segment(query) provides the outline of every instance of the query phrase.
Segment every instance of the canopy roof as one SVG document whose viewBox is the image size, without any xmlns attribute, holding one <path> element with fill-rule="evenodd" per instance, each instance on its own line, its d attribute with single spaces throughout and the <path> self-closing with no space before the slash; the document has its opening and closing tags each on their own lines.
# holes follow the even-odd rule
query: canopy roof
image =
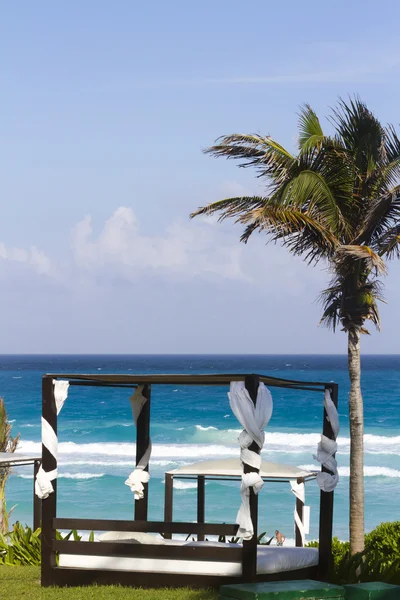
<svg viewBox="0 0 400 600">
<path fill-rule="evenodd" d="M 34 462 L 42 460 L 41 456 L 39 457 L 28 456 L 17 453 L 0 452 L 0 465 L 11 465 L 13 466 L 26 464 L 30 464 Z"/>
<path fill-rule="evenodd" d="M 199 462 L 184 466 L 167 472 L 175 476 L 194 476 L 201 475 L 223 477 L 241 477 L 243 471 L 240 459 L 232 458 L 224 459 Z M 307 471 L 293 466 L 264 461 L 262 461 L 260 473 L 261 477 L 265 478 L 285 480 L 298 479 L 310 479 L 316 476 L 316 472 Z"/>
</svg>

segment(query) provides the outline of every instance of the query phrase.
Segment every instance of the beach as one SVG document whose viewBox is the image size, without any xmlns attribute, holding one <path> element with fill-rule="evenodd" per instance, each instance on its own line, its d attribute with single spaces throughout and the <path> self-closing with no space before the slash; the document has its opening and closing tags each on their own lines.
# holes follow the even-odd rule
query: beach
<svg viewBox="0 0 400 600">
<path fill-rule="evenodd" d="M 93 373 L 183 373 L 254 372 L 299 380 L 334 382 L 339 383 L 339 412 L 341 424 L 338 455 L 340 481 L 335 492 L 334 534 L 341 539 L 348 539 L 349 436 L 347 404 L 348 384 L 346 356 L 287 355 L 167 356 L 128 356 L 124 355 L 48 356 L 2 356 L 0 376 L 1 392 L 5 399 L 14 434 L 21 433 L 20 452 L 40 455 L 41 375 L 46 372 Z M 135 432 L 127 390 L 95 388 L 71 388 L 59 420 L 59 458 L 58 515 L 68 517 L 133 518 L 133 495 L 124 483 L 134 465 L 135 451 Z M 238 437 L 240 426 L 231 412 L 225 388 L 154 386 L 152 397 L 152 443 L 149 517 L 154 520 L 163 518 L 165 471 L 196 461 L 239 456 Z M 400 475 L 400 453 L 399 416 L 400 356 L 364 356 L 362 381 L 365 407 L 365 461 L 366 531 L 370 530 L 383 520 L 396 520 L 398 516 L 397 492 Z M 274 405 L 273 415 L 266 431 L 266 440 L 262 455 L 265 460 L 315 469 L 319 466 L 314 457 L 322 426 L 323 394 L 271 388 Z M 294 497 L 288 484 L 266 483 L 260 494 L 259 533 L 265 531 L 270 538 L 277 528 L 292 542 Z M 209 482 L 206 487 L 206 521 L 234 522 L 240 502 L 239 482 Z M 27 467 L 15 470 L 8 483 L 8 507 L 16 505 L 12 519 L 32 524 L 32 471 Z M 175 481 L 174 519 L 190 521 L 196 519 L 196 499 L 195 482 Z M 306 485 L 306 503 L 312 507 L 309 540 L 318 536 L 319 489 L 315 481 Z"/>
</svg>

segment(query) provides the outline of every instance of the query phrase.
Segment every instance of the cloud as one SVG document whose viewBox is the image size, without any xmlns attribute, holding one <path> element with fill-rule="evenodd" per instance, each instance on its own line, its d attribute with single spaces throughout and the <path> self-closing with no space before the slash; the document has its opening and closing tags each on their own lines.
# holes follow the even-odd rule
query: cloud
<svg viewBox="0 0 400 600">
<path fill-rule="evenodd" d="M 6 247 L 4 243 L 0 243 L 0 260 L 3 264 L 6 263 L 15 263 L 24 264 L 31 268 L 32 270 L 41 275 L 50 275 L 52 272 L 52 264 L 50 258 L 41 250 L 40 250 L 35 246 L 30 247 L 28 250 L 22 248 L 10 247 Z"/>
<path fill-rule="evenodd" d="M 291 257 L 286 250 L 278 245 L 265 246 L 266 237 L 262 235 L 254 235 L 246 246 L 239 242 L 241 229 L 230 222 L 219 224 L 215 216 L 209 217 L 203 216 L 192 220 L 171 222 L 162 233 L 146 232 L 131 207 L 119 206 L 96 232 L 90 215 L 86 216 L 74 226 L 71 232 L 71 245 L 63 262 L 52 260 L 44 251 L 33 246 L 28 249 L 7 247 L 0 242 L 0 275 L 11 282 L 10 289 L 25 290 L 31 286 L 34 276 L 41 276 L 40 285 L 45 285 L 43 275 L 47 280 L 46 287 L 50 285 L 60 293 L 70 294 L 75 287 L 81 296 L 93 293 L 93 289 L 132 285 L 139 281 L 163 281 L 174 282 L 181 288 L 195 281 L 218 285 L 218 290 L 231 284 L 233 290 L 239 286 L 249 287 L 258 297 L 269 296 L 277 290 L 287 298 L 297 298 L 314 290 L 316 294 L 327 278 L 320 268 L 308 269 L 299 257 Z M 229 193 L 245 193 L 235 182 L 228 182 L 225 186 Z"/>
<path fill-rule="evenodd" d="M 9 248 L 0 243 L 0 275 L 3 285 L 0 303 L 1 352 L 46 352 L 205 353 L 270 353 L 345 352 L 346 344 L 344 334 L 333 335 L 325 329 L 317 327 L 321 311 L 315 300 L 319 291 L 326 286 L 330 276 L 320 268 L 307 267 L 299 257 L 294 257 L 278 245 L 265 245 L 265 235 L 254 235 L 247 245 L 239 244 L 240 228 L 203 219 L 172 222 L 162 231 L 155 232 L 139 222 L 132 207 L 119 207 L 98 227 L 88 215 L 73 227 L 70 249 L 61 263 L 37 248 Z M 391 272 L 387 287 L 389 306 L 382 308 L 384 334 L 363 340 L 363 351 L 376 352 L 395 351 L 396 298 L 398 294 L 399 263 Z"/>
<path fill-rule="evenodd" d="M 156 235 L 141 233 L 139 222 L 132 208 L 121 206 L 108 218 L 98 236 L 94 236 L 91 216 L 87 216 L 76 225 L 72 233 L 72 246 L 75 263 L 81 268 L 89 272 L 106 274 L 111 271 L 115 275 L 132 280 L 144 273 L 162 276 L 192 277 L 213 275 L 235 280 L 247 279 L 241 267 L 241 261 L 243 250 L 238 244 L 233 245 L 231 239 L 227 240 L 222 232 L 216 233 L 202 221 L 198 223 L 188 221 L 188 223 L 176 222 L 168 226 L 164 234 Z"/>
</svg>

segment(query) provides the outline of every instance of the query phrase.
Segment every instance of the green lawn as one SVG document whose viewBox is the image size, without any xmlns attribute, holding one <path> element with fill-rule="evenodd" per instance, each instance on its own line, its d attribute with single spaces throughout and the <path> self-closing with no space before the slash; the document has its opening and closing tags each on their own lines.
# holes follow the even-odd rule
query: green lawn
<svg viewBox="0 0 400 600">
<path fill-rule="evenodd" d="M 10 600 L 18 599 L 47 600 L 120 600 L 124 599 L 139 600 L 217 600 L 217 593 L 205 590 L 177 589 L 166 589 L 148 590 L 127 588 L 112 586 L 99 586 L 67 588 L 40 588 L 40 567 L 11 567 L 0 565 L 0 598 L 6 598 Z"/>
</svg>

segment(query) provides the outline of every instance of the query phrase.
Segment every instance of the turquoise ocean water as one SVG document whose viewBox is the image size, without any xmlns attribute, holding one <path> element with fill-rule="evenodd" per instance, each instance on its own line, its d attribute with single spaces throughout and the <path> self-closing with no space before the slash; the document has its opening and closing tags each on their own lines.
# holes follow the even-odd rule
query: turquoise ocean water
<svg viewBox="0 0 400 600">
<path fill-rule="evenodd" d="M 41 377 L 44 372 L 111 373 L 183 373 L 254 372 L 295 379 L 339 382 L 339 410 L 341 425 L 338 457 L 340 478 L 335 497 L 334 533 L 343 540 L 348 538 L 348 497 L 349 447 L 347 398 L 348 382 L 346 356 L 237 356 L 130 356 L 2 356 L 0 362 L 0 395 L 5 398 L 14 433 L 21 433 L 20 452 L 40 454 Z M 132 494 L 124 482 L 134 466 L 135 434 L 127 390 L 119 389 L 72 387 L 59 419 L 59 460 L 58 515 L 66 517 L 133 518 Z M 230 410 L 226 388 L 162 386 L 154 386 L 152 394 L 152 420 L 151 435 L 153 443 L 150 489 L 150 519 L 163 519 L 164 471 L 199 460 L 239 456 L 237 440 L 240 427 Z M 399 519 L 400 465 L 400 356 L 366 356 L 363 360 L 363 385 L 365 408 L 365 459 L 366 527 L 369 531 L 381 521 Z M 264 459 L 293 465 L 316 466 L 315 453 L 322 425 L 322 394 L 273 388 L 274 412 L 268 427 L 263 454 Z M 288 485 L 267 483 L 260 494 L 260 527 L 271 535 L 277 527 L 289 538 L 293 538 L 293 518 L 294 498 Z M 206 487 L 206 518 L 211 521 L 234 522 L 240 502 L 239 485 L 235 482 L 209 482 Z M 32 524 L 32 468 L 15 469 L 8 485 L 8 507 L 17 504 L 12 519 Z M 174 515 L 177 520 L 192 521 L 196 516 L 196 485 L 189 481 L 176 482 Z M 317 537 L 319 492 L 316 481 L 306 486 L 306 501 L 311 507 L 311 529 L 309 539 Z"/>
</svg>

